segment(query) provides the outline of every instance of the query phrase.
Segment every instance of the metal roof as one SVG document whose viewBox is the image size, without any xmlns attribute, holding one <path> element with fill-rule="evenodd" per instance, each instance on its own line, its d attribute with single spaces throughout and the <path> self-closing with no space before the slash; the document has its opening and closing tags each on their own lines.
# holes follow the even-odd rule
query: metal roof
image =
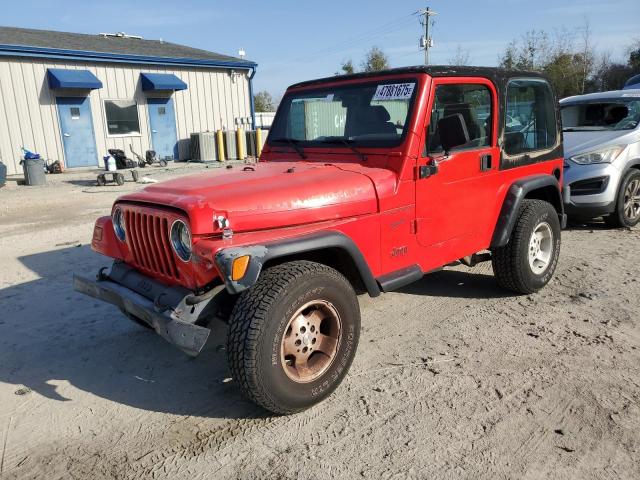
<svg viewBox="0 0 640 480">
<path fill-rule="evenodd" d="M 0 26 L 0 52 L 5 55 L 56 58 L 71 57 L 75 59 L 126 61 L 131 63 L 184 64 L 253 68 L 257 64 L 247 60 L 164 41 L 139 39 L 140 38 L 84 34 Z"/>
<path fill-rule="evenodd" d="M 455 76 L 462 77 L 482 77 L 492 79 L 494 81 L 520 77 L 528 77 L 547 78 L 537 72 L 533 72 L 509 70 L 493 67 L 457 66 L 440 66 L 411 66 L 395 68 L 381 71 L 370 72 L 366 72 L 344 75 L 340 75 L 302 82 L 290 86 L 295 87 L 307 86 L 334 81 L 357 79 L 363 79 L 387 75 L 408 74 L 427 74 L 433 77 Z"/>
</svg>

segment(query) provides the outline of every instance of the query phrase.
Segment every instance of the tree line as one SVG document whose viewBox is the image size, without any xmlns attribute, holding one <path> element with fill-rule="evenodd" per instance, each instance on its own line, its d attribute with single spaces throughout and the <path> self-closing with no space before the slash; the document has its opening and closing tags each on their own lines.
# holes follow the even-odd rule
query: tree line
<svg viewBox="0 0 640 480">
<path fill-rule="evenodd" d="M 615 61 L 610 51 L 598 52 L 593 43 L 590 25 L 586 22 L 585 25 L 573 31 L 565 29 L 557 30 L 552 33 L 542 30 L 532 30 L 513 40 L 507 45 L 499 60 L 499 66 L 509 69 L 543 72 L 549 78 L 555 89 L 559 98 L 593 92 L 621 89 L 629 78 L 640 73 L 640 39 L 630 42 L 626 49 L 624 61 Z"/>
</svg>

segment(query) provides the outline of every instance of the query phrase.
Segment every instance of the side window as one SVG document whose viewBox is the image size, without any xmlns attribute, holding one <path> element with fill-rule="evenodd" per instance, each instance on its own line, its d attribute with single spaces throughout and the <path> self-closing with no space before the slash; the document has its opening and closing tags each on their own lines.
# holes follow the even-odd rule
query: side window
<svg viewBox="0 0 640 480">
<path fill-rule="evenodd" d="M 444 117 L 461 114 L 465 122 L 470 138 L 470 142 L 457 148 L 454 150 L 491 146 L 491 130 L 492 106 L 491 91 L 485 85 L 473 84 L 447 84 L 437 86 L 435 93 L 435 99 L 430 119 L 427 140 L 427 153 L 434 153 L 443 152 L 437 127 L 438 121 Z"/>
<path fill-rule="evenodd" d="M 556 142 L 556 118 L 554 98 L 550 88 L 546 81 L 538 79 L 511 80 L 507 86 L 505 129 L 503 147 L 505 152 L 509 155 L 516 155 L 528 152 L 552 148 Z"/>
</svg>

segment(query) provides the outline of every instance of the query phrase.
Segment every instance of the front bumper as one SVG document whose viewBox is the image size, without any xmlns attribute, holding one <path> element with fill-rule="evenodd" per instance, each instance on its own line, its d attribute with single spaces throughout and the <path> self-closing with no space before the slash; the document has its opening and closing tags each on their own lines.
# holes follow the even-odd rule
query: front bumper
<svg viewBox="0 0 640 480">
<path fill-rule="evenodd" d="M 621 177 L 621 173 L 615 164 L 608 163 L 588 165 L 580 165 L 567 161 L 564 170 L 564 186 L 563 190 L 564 196 L 565 212 L 571 216 L 591 218 L 612 213 L 615 209 L 616 197 Z M 602 188 L 591 188 L 600 184 Z"/>
<path fill-rule="evenodd" d="M 100 272 L 95 280 L 74 275 L 74 289 L 81 293 L 117 306 L 123 313 L 134 316 L 147 324 L 167 341 L 191 356 L 197 356 L 204 346 L 211 331 L 201 324 L 215 316 L 217 305 L 217 293 L 223 294 L 224 286 L 216 287 L 216 291 L 193 305 L 193 293 L 180 287 L 167 287 L 123 264 L 115 262 L 108 276 Z"/>
</svg>

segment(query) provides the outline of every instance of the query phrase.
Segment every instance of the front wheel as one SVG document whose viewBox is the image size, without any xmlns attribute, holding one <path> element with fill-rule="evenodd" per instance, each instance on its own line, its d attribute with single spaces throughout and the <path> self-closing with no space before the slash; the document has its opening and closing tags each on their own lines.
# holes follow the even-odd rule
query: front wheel
<svg viewBox="0 0 640 480">
<path fill-rule="evenodd" d="M 626 227 L 632 227 L 636 225 L 640 222 L 640 170 L 631 169 L 624 177 L 618 193 L 615 212 L 604 218 L 606 224 L 611 227 L 615 228 Z"/>
<path fill-rule="evenodd" d="M 560 223 L 555 208 L 547 202 L 540 200 L 528 199 L 524 200 L 511 236 L 507 245 L 492 250 L 492 266 L 498 284 L 502 287 L 523 294 L 533 293 L 544 287 L 551 280 L 557 265 L 561 241 Z"/>
<path fill-rule="evenodd" d="M 255 403 L 276 414 L 292 414 L 308 408 L 328 397 L 338 386 L 346 374 L 354 358 L 359 338 L 360 324 L 360 312 L 357 297 L 349 281 L 341 274 L 328 266 L 307 261 L 295 261 L 273 267 L 264 271 L 254 286 L 242 293 L 231 314 L 227 344 L 228 359 L 231 372 L 245 395 Z"/>
</svg>

